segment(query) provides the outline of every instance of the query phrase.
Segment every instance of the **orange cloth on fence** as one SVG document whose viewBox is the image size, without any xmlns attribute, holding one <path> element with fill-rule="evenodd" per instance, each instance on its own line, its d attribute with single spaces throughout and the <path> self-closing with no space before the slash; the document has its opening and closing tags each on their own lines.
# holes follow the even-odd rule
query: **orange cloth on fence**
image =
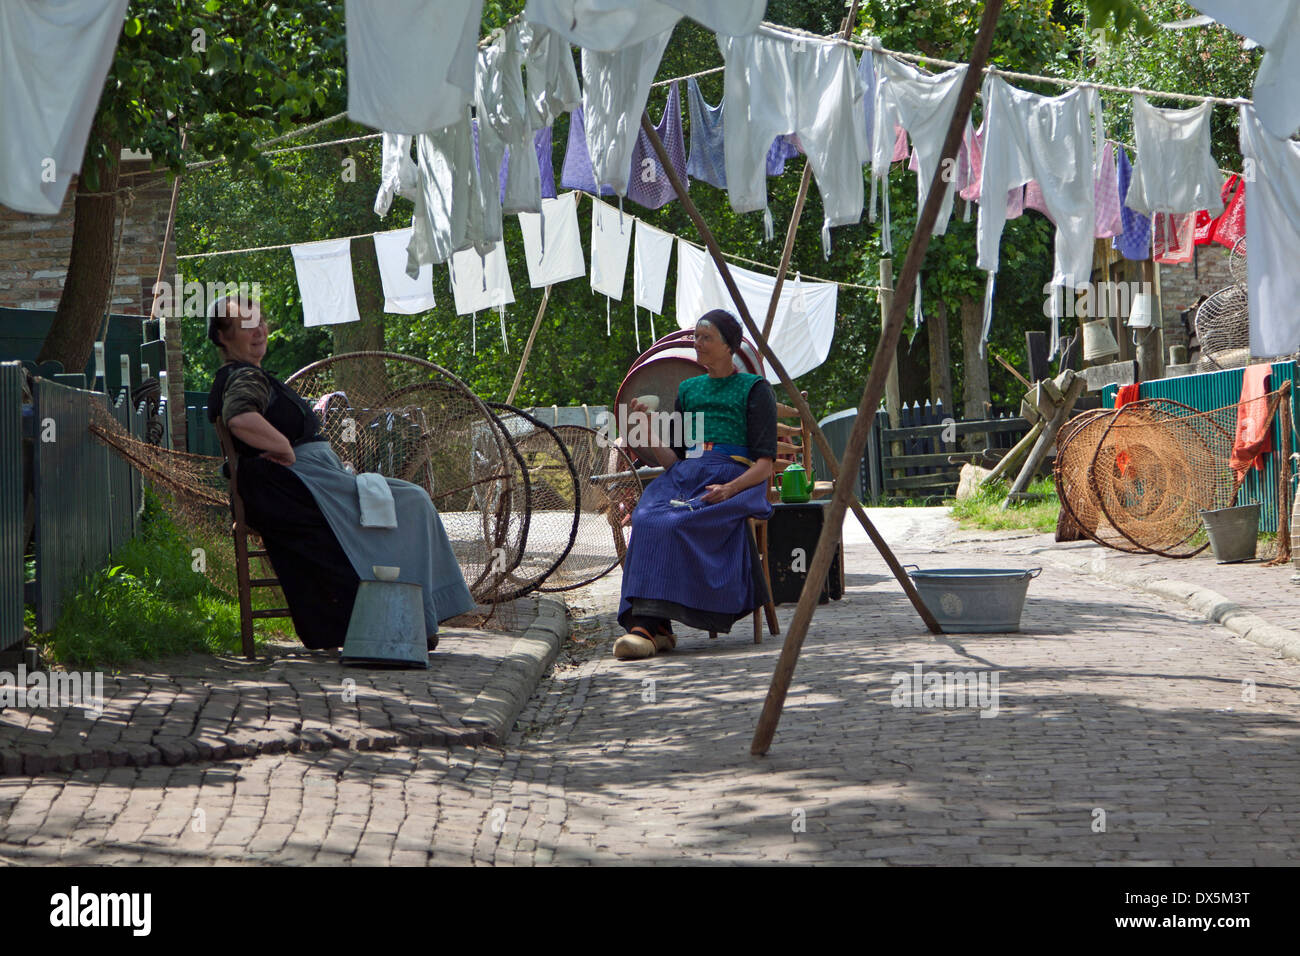
<svg viewBox="0 0 1300 956">
<path fill-rule="evenodd" d="M 1236 438 L 1229 462 L 1239 484 L 1252 466 L 1258 470 L 1263 470 L 1263 458 L 1271 450 L 1270 435 L 1271 429 L 1267 428 L 1268 416 L 1268 403 L 1265 399 L 1271 364 L 1265 363 L 1251 366 L 1245 369 L 1238 413 Z"/>
<path fill-rule="evenodd" d="M 1140 384 L 1135 383 L 1121 386 L 1117 389 L 1115 408 L 1120 408 L 1129 403 L 1139 400 Z M 1116 456 L 1115 463 L 1121 477 L 1126 475 L 1131 458 L 1125 450 L 1120 450 Z"/>
</svg>

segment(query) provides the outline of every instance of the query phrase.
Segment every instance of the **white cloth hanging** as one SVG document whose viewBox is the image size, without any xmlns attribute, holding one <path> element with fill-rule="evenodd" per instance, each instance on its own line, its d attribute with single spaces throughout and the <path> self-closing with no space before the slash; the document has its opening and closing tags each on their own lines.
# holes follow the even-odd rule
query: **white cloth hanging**
<svg viewBox="0 0 1300 956">
<path fill-rule="evenodd" d="M 460 121 L 431 133 L 416 136 L 418 180 L 412 224 L 414 231 L 408 251 L 407 275 L 415 277 L 421 265 L 445 262 L 453 253 L 469 247 L 468 227 L 477 173 L 474 163 L 473 137 L 467 108 Z"/>
<path fill-rule="evenodd" d="M 411 155 L 412 135 L 384 133 L 382 138 L 381 181 L 374 205 L 374 212 L 381 217 L 385 216 L 391 207 L 394 196 L 399 195 L 415 202 L 418 190 L 419 176 L 417 167 Z"/>
<path fill-rule="evenodd" d="M 911 139 L 917 166 L 918 209 L 924 206 L 930 185 L 939 166 L 944 141 L 959 98 L 962 82 L 968 67 L 964 65 L 930 77 L 888 55 L 878 58 L 877 100 L 874 115 L 872 175 L 887 180 L 892 159 L 891 133 L 900 125 Z M 952 211 L 956 168 L 946 182 L 944 199 L 933 229 L 933 235 L 944 235 Z M 973 137 L 968 118 L 963 137 Z"/>
<path fill-rule="evenodd" d="M 414 228 L 408 228 L 375 234 L 373 238 L 380 276 L 385 297 L 384 312 L 398 314 L 417 314 L 435 307 L 435 302 L 432 285 L 432 264 L 422 265 L 414 280 L 406 274 L 407 251 Z"/>
<path fill-rule="evenodd" d="M 591 249 L 591 286 L 594 291 L 619 301 L 622 297 L 633 227 L 633 217 L 624 214 L 618 209 L 593 198 L 592 202 Z"/>
<path fill-rule="evenodd" d="M 0 4 L 0 203 L 27 214 L 55 215 L 61 207 L 72 176 L 80 170 L 88 138 L 126 12 L 127 0 L 63 0 L 57 4 L 41 0 L 6 0 Z"/>
<path fill-rule="evenodd" d="M 449 262 L 449 271 L 456 313 L 460 315 L 475 313 L 487 309 L 504 310 L 505 305 L 514 303 L 515 299 L 503 243 L 497 243 L 484 257 L 472 249 L 461 250 L 452 255 Z"/>
<path fill-rule="evenodd" d="M 797 275 L 783 286 L 768 343 L 791 377 L 796 378 L 820 366 L 828 356 L 834 335 L 838 286 L 834 283 L 804 281 Z M 717 307 L 736 314 L 736 308 L 709 253 L 679 238 L 677 245 L 678 266 L 676 294 L 677 321 L 681 328 L 692 328 L 701 316 Z M 729 265 L 729 270 L 752 316 L 765 316 L 775 287 L 775 277 Z M 765 372 L 769 382 L 776 383 L 780 380 L 769 366 Z"/>
<path fill-rule="evenodd" d="M 578 193 L 570 192 L 553 199 L 543 199 L 541 213 L 520 213 L 519 220 L 531 288 L 538 288 L 586 276 L 586 268 L 581 241 L 577 210 Z"/>
<path fill-rule="evenodd" d="M 1205 102 L 1191 109 L 1163 109 L 1150 106 L 1143 94 L 1133 94 L 1133 125 L 1137 155 L 1125 204 L 1128 208 L 1148 216 L 1158 212 L 1180 215 L 1206 210 L 1216 215 L 1225 208 L 1221 197 L 1222 179 L 1210 149 L 1211 103 Z"/>
<path fill-rule="evenodd" d="M 516 22 L 507 27 L 499 37 L 479 51 L 476 70 L 475 99 L 478 127 L 478 172 L 469 234 L 481 251 L 502 238 L 503 206 L 499 173 L 508 147 L 510 156 L 505 205 L 513 212 L 539 212 L 541 201 L 540 171 L 533 139 L 532 111 L 526 98 L 521 68 L 525 56 L 520 24 Z"/>
<path fill-rule="evenodd" d="M 640 220 L 636 220 L 634 232 L 635 237 L 633 274 L 634 280 L 634 307 L 644 307 L 655 314 L 662 314 L 664 293 L 674 237 L 670 234 L 651 226 Z"/>
<path fill-rule="evenodd" d="M 348 118 L 386 132 L 417 134 L 430 132 L 456 122 L 473 97 L 476 52 L 484 0 L 385 0 L 381 3 L 364 0 L 352 0 L 346 4 Z"/>
<path fill-rule="evenodd" d="M 569 43 L 560 35 L 540 23 L 522 22 L 521 35 L 526 51 L 527 94 L 535 128 L 550 126 L 558 116 L 575 108 L 581 101 L 581 90 Z"/>
<path fill-rule="evenodd" d="M 340 239 L 291 246 L 303 310 L 305 326 L 310 327 L 360 321 L 360 316 L 355 294 L 350 249 L 351 239 Z"/>
<path fill-rule="evenodd" d="M 1242 154 L 1255 172 L 1246 204 L 1246 228 L 1249 239 L 1247 274 L 1251 357 L 1270 358 L 1300 351 L 1300 271 L 1296 263 L 1296 250 L 1300 248 L 1300 143 L 1275 137 L 1264 127 L 1257 111 L 1247 104 L 1240 107 L 1240 145 Z"/>
<path fill-rule="evenodd" d="M 766 7 L 766 0 L 728 0 L 724 3 L 713 0 L 528 0 L 523 17 L 526 21 L 547 26 L 561 35 L 570 43 L 593 51 L 608 52 L 622 49 L 673 28 L 682 15 L 690 16 L 716 34 L 737 35 L 748 34 L 758 27 Z"/>
<path fill-rule="evenodd" d="M 1262 125 L 1274 138 L 1287 139 L 1300 128 L 1300 0 L 1189 0 L 1192 6 L 1261 46 L 1266 50 L 1253 84 L 1254 105 Z"/>
<path fill-rule="evenodd" d="M 863 98 L 865 90 L 850 48 L 834 42 L 790 37 L 765 28 L 749 36 L 716 38 L 726 64 L 724 83 L 727 118 L 724 128 L 725 162 L 729 199 L 735 213 L 764 211 L 766 231 L 771 239 L 771 218 L 767 207 L 766 158 L 774 138 L 785 133 L 797 134 L 818 185 L 824 209 L 822 236 L 824 256 L 830 256 L 830 227 L 856 223 L 861 219 L 864 194 L 861 157 L 865 142 Z"/>
<path fill-rule="evenodd" d="M 990 272 L 985 292 L 983 341 L 987 340 L 991 324 L 994 281 L 999 261 L 999 244 L 1008 211 L 1001 198 L 1011 189 L 1037 179 L 1056 228 L 1052 287 L 1084 288 L 1091 280 L 1095 223 L 1095 169 L 1105 139 L 1100 100 L 1095 87 L 1077 88 L 1058 97 L 1046 97 L 1013 88 L 998 76 L 989 76 L 984 83 L 985 128 L 980 189 L 988 201 L 981 202 L 977 226 L 977 267 Z M 1055 354 L 1059 344 L 1059 296 L 1053 294 L 1051 354 Z"/>
</svg>

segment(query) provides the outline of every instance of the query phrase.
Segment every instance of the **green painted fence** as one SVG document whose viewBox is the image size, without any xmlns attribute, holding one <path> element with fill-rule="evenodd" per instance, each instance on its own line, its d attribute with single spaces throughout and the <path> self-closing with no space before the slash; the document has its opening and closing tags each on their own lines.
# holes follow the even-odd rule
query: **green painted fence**
<svg viewBox="0 0 1300 956">
<path fill-rule="evenodd" d="M 23 635 L 26 530 L 24 504 L 24 476 L 23 411 L 22 393 L 23 373 L 20 361 L 0 363 L 0 650 L 7 649 L 21 642 Z"/>
<path fill-rule="evenodd" d="M 1240 400 L 1244 369 L 1237 368 L 1157 380 L 1140 383 L 1139 398 L 1164 398 L 1179 402 L 1203 412 L 1235 404 Z M 1260 532 L 1277 532 L 1277 465 L 1281 447 L 1281 432 L 1276 420 L 1272 431 L 1274 453 L 1266 457 L 1264 471 L 1252 471 L 1244 481 L 1238 497 L 1238 504 L 1261 503 Z M 1291 381 L 1292 451 L 1300 451 L 1300 441 L 1295 430 L 1297 407 L 1297 363 L 1290 361 L 1273 363 L 1269 389 L 1276 390 L 1284 382 Z M 1104 407 L 1114 407 L 1117 386 L 1111 385 L 1102 390 Z M 1289 513 L 1290 501 L 1283 506 L 1284 515 Z"/>
</svg>

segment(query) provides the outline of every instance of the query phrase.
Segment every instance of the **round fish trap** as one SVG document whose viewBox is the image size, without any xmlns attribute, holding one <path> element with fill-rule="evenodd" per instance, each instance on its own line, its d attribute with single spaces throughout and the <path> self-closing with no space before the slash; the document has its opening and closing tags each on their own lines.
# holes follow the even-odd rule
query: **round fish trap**
<svg viewBox="0 0 1300 956">
<path fill-rule="evenodd" d="M 631 516 L 643 487 L 635 471 L 635 462 L 625 450 L 612 444 L 593 429 L 574 425 L 561 425 L 553 428 L 569 452 L 578 481 L 580 505 L 579 521 L 574 541 L 568 553 L 539 589 L 547 592 L 564 591 L 588 584 L 607 574 L 622 561 L 626 552 Z"/>
<path fill-rule="evenodd" d="M 434 363 L 397 353 L 363 352 L 334 356 L 308 366 L 285 381 L 313 404 L 329 441 L 340 458 L 357 469 L 411 481 L 425 488 L 436 507 L 472 595 L 481 603 L 496 603 L 501 584 L 521 560 L 527 534 L 528 478 L 522 460 L 495 416 L 459 378 Z"/>
<path fill-rule="evenodd" d="M 501 583 L 499 600 L 509 600 L 523 595 L 542 585 L 564 561 L 575 541 L 582 512 L 580 486 L 569 449 L 554 429 L 522 410 L 508 404 L 488 402 L 487 407 L 494 412 L 521 457 L 528 480 L 528 526 L 525 546 L 520 560 Z"/>
<path fill-rule="evenodd" d="M 1084 412 L 1067 422 L 1058 433 L 1054 473 L 1059 501 L 1079 531 L 1098 544 L 1134 553 L 1143 552 L 1115 529 L 1102 509 L 1087 475 L 1099 441 L 1115 412 L 1111 409 L 1096 409 Z"/>
</svg>

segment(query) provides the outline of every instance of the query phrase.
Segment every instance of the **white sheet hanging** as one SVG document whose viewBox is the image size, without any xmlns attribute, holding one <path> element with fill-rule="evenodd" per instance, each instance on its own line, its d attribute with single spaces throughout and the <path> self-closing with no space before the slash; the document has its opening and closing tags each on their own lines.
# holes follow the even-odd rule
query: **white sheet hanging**
<svg viewBox="0 0 1300 956">
<path fill-rule="evenodd" d="M 1240 106 L 1240 144 L 1242 155 L 1255 172 L 1246 204 L 1246 226 L 1249 242 L 1247 269 L 1251 357 L 1270 358 L 1300 351 L 1300 271 L 1296 265 L 1296 250 L 1300 248 L 1300 143 L 1270 135 L 1252 106 Z"/>
<path fill-rule="evenodd" d="M 577 214 L 577 192 L 568 192 L 554 199 L 543 199 L 541 213 L 520 213 L 519 218 L 531 288 L 538 288 L 586 276 L 586 269 Z"/>
<path fill-rule="evenodd" d="M 351 239 L 340 239 L 291 246 L 303 309 L 305 326 L 310 327 L 359 321 L 360 317 L 355 292 L 350 251 Z"/>
<path fill-rule="evenodd" d="M 407 248 L 412 237 L 413 227 L 375 234 L 373 238 L 380 276 L 385 297 L 384 312 L 398 314 L 418 314 L 434 307 L 435 303 L 432 285 L 432 264 L 422 265 L 417 276 L 414 280 L 406 274 Z"/>
<path fill-rule="evenodd" d="M 783 285 L 769 340 L 769 344 L 791 377 L 795 378 L 816 368 L 827 359 L 834 335 L 838 287 L 835 283 L 802 281 L 797 275 Z M 698 318 L 713 308 L 723 308 L 736 315 L 736 308 L 708 252 L 680 239 L 677 243 L 678 266 L 676 300 L 677 321 L 681 328 L 693 328 Z M 757 320 L 765 316 L 775 285 L 774 277 L 729 265 L 729 270 L 751 314 Z M 766 371 L 768 382 L 776 383 L 780 380 L 769 366 Z"/>
<path fill-rule="evenodd" d="M 662 314 L 663 299 L 674 237 L 670 234 L 651 226 L 640 220 L 635 220 L 634 270 L 634 306 L 645 308 L 656 314 Z"/>
<path fill-rule="evenodd" d="M 573 44 L 589 50 L 607 52 L 619 50 L 671 29 L 684 14 L 699 22 L 712 32 L 723 35 L 741 35 L 750 33 L 757 28 L 765 10 L 766 0 L 647 0 L 527 0 L 524 17 L 527 22 L 546 25 Z"/>
<path fill-rule="evenodd" d="M 1258 43 L 1266 51 L 1254 81 L 1253 92 L 1254 105 L 1261 124 L 1274 138 L 1287 139 L 1300 128 L 1300 0 L 1189 0 L 1191 5 L 1236 32 Z"/>
<path fill-rule="evenodd" d="M 0 203 L 27 214 L 50 215 L 59 212 L 72 176 L 80 170 L 89 134 L 126 12 L 127 0 L 63 0 L 57 4 L 41 0 L 6 0 L 0 4 Z"/>
<path fill-rule="evenodd" d="M 381 182 L 374 206 L 375 214 L 383 218 L 389 210 L 394 196 L 399 195 L 414 201 L 418 191 L 419 173 L 411 154 L 412 135 L 384 133 L 382 139 Z"/>
<path fill-rule="evenodd" d="M 618 300 L 622 299 L 634 219 L 616 208 L 593 198 L 592 202 L 591 251 L 591 286 L 594 291 Z"/>
<path fill-rule="evenodd" d="M 1125 204 L 1128 208 L 1148 216 L 1158 212 L 1183 215 L 1206 209 L 1216 215 L 1223 211 L 1224 205 L 1220 194 L 1223 180 L 1211 153 L 1210 126 L 1212 103 L 1206 102 L 1191 109 L 1163 109 L 1150 106 L 1143 94 L 1133 94 L 1133 126 L 1137 155 Z"/>
<path fill-rule="evenodd" d="M 352 0 L 345 5 L 349 119 L 386 132 L 413 134 L 431 132 L 456 121 L 473 97 L 475 60 L 484 0 Z"/>
<path fill-rule="evenodd" d="M 469 314 L 488 309 L 503 310 L 505 305 L 511 304 L 515 301 L 503 242 L 498 242 L 484 258 L 471 248 L 454 253 L 448 263 L 456 313 L 460 315 Z"/>
</svg>

